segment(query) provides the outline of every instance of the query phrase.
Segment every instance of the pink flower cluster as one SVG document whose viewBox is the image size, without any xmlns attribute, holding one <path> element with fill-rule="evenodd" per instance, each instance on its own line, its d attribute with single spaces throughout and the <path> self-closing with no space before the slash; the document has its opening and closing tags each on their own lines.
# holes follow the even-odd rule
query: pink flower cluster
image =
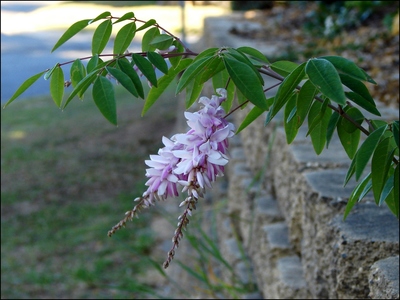
<svg viewBox="0 0 400 300">
<path fill-rule="evenodd" d="M 146 176 L 150 179 L 145 183 L 148 187 L 147 191 L 142 195 L 147 201 L 147 205 L 153 204 L 153 199 L 163 200 L 171 196 L 174 197 L 178 196 L 178 184 L 183 186 L 184 190 L 188 190 L 197 198 L 203 194 L 205 187 L 212 188 L 211 183 L 216 180 L 216 177 L 223 175 L 224 167 L 228 162 L 227 150 L 228 146 L 228 138 L 234 136 L 234 125 L 224 119 L 225 111 L 220 105 L 226 98 L 226 90 L 218 88 L 217 92 L 220 96 L 213 95 L 210 99 L 206 97 L 201 97 L 198 102 L 204 105 L 199 111 L 193 113 L 189 112 L 185 112 L 185 116 L 190 129 L 186 134 L 176 134 L 169 139 L 165 137 L 162 139 L 164 147 L 158 150 L 158 155 L 150 155 L 150 160 L 144 161 L 150 168 L 146 170 Z"/>
</svg>

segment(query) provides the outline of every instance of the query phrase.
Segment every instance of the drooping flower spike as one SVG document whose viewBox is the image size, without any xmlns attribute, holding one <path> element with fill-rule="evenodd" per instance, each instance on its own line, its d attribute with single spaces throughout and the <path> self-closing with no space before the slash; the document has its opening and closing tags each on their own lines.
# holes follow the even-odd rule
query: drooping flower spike
<svg viewBox="0 0 400 300">
<path fill-rule="evenodd" d="M 179 221 L 172 240 L 173 244 L 163 268 L 167 268 L 174 256 L 175 252 L 183 235 L 183 231 L 189 222 L 192 210 L 196 208 L 196 204 L 199 198 L 204 196 L 205 188 L 212 188 L 212 182 L 224 174 L 224 167 L 228 162 L 228 138 L 233 137 L 235 128 L 233 124 L 225 120 L 225 112 L 221 105 L 227 94 L 225 89 L 216 89 L 219 96 L 213 95 L 210 99 L 202 96 L 198 101 L 203 105 L 199 111 L 193 113 L 185 111 L 185 117 L 190 128 L 185 134 L 176 134 L 169 139 L 163 136 L 164 147 L 159 150 L 157 155 L 150 155 L 150 159 L 145 161 L 148 168 L 145 175 L 149 178 L 145 184 L 148 188 L 141 197 L 134 199 L 138 202 L 132 210 L 127 212 L 125 218 L 112 228 L 107 235 L 111 236 L 117 230 L 125 226 L 126 222 L 132 219 L 143 208 L 153 205 L 155 200 L 164 200 L 170 197 L 179 197 L 178 185 L 183 187 L 182 192 L 187 192 L 187 197 L 179 206 L 185 206 L 185 211 L 178 217 Z"/>
</svg>

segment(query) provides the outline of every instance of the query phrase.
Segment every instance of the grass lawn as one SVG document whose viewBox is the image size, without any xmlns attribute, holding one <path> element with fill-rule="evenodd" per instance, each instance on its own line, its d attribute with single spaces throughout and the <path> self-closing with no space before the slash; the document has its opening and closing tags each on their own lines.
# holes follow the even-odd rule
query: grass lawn
<svg viewBox="0 0 400 300">
<path fill-rule="evenodd" d="M 145 160 L 160 147 L 162 134 L 170 137 L 175 119 L 175 100 L 168 95 L 154 106 L 145 117 L 141 118 L 142 100 L 132 98 L 129 93 L 121 91 L 118 86 L 116 93 L 118 116 L 118 127 L 111 125 L 100 113 L 88 93 L 83 101 L 73 100 L 65 111 L 60 111 L 49 97 L 16 101 L 1 112 L 1 298 L 132 298 L 155 297 L 153 283 L 145 280 L 148 270 L 155 272 L 149 258 L 161 265 L 165 257 L 155 258 L 152 254 L 152 248 L 156 240 L 156 234 L 150 230 L 151 211 L 142 214 L 141 218 L 129 224 L 128 228 L 119 231 L 111 238 L 107 237 L 107 231 L 122 218 L 125 212 L 133 207 L 133 199 L 144 191 Z"/>
</svg>

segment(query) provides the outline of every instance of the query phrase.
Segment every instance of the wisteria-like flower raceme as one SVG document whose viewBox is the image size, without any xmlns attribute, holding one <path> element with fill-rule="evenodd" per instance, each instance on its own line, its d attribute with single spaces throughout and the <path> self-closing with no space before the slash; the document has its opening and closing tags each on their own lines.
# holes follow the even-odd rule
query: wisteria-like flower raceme
<svg viewBox="0 0 400 300">
<path fill-rule="evenodd" d="M 234 125 L 224 119 L 225 111 L 220 105 L 226 98 L 227 93 L 225 89 L 217 89 L 218 96 L 214 95 L 210 98 L 202 97 L 198 100 L 203 106 L 198 112 L 184 112 L 190 129 L 187 133 L 174 135 L 169 139 L 164 136 L 162 140 L 164 147 L 159 150 L 157 155 L 150 155 L 150 160 L 145 161 L 147 166 L 146 175 L 149 179 L 146 183 L 147 189 L 142 196 L 135 199 L 137 203 L 132 210 L 125 213 L 125 218 L 116 225 L 108 232 L 109 237 L 113 234 L 136 216 L 141 209 L 154 205 L 154 200 L 164 200 L 170 197 L 179 197 L 178 185 L 183 186 L 182 193 L 187 191 L 187 196 L 179 206 L 185 206 L 184 212 L 178 217 L 178 224 L 172 240 L 172 246 L 163 265 L 166 269 L 174 257 L 175 249 L 179 246 L 179 242 L 183 236 L 183 231 L 189 222 L 192 210 L 196 208 L 196 204 L 199 198 L 204 196 L 205 188 L 212 188 L 212 184 L 218 176 L 223 176 L 225 166 L 228 162 L 228 139 L 234 135 Z"/>
</svg>

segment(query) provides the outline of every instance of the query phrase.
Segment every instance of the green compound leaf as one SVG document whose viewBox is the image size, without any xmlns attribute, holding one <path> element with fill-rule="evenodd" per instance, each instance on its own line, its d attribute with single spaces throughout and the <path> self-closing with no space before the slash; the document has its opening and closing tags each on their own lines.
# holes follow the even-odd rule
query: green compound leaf
<svg viewBox="0 0 400 300">
<path fill-rule="evenodd" d="M 61 106 L 62 101 L 64 93 L 64 75 L 63 71 L 59 65 L 54 71 L 50 81 L 50 93 L 56 105 L 60 108 Z"/>
<path fill-rule="evenodd" d="M 393 207 L 392 212 L 397 216 L 395 217 L 399 218 L 399 203 L 400 199 L 399 194 L 399 164 L 398 164 L 395 169 L 394 174 L 394 179 L 393 198 L 393 203 L 391 206 L 386 199 L 386 201 L 387 205 Z"/>
<path fill-rule="evenodd" d="M 254 106 L 244 119 L 237 130 L 236 133 L 237 134 L 247 127 L 249 125 L 255 120 L 262 114 L 266 111 L 262 109 L 257 106 Z"/>
<path fill-rule="evenodd" d="M 143 74 L 150 82 L 153 86 L 157 87 L 157 78 L 153 65 L 144 57 L 138 54 L 133 53 L 135 54 L 132 54 L 132 58 L 134 62 L 139 69 Z"/>
<path fill-rule="evenodd" d="M 345 74 L 354 78 L 358 80 L 367 81 L 371 83 L 376 84 L 376 83 L 365 71 L 360 68 L 353 62 L 343 57 L 337 56 L 324 56 L 319 58 L 320 59 L 328 60 L 336 69 L 339 73 Z"/>
<path fill-rule="evenodd" d="M 377 109 L 375 105 L 376 104 L 372 104 L 365 100 L 365 98 L 364 98 L 358 94 L 353 92 L 345 92 L 346 97 L 350 100 L 357 104 L 361 107 L 365 109 L 367 111 L 375 115 L 380 116 L 381 116 L 380 112 Z"/>
<path fill-rule="evenodd" d="M 92 95 L 95 103 L 98 108 L 105 118 L 112 124 L 117 125 L 116 105 L 113 86 L 109 80 L 102 76 L 98 76 L 94 83 L 92 91 Z"/>
<path fill-rule="evenodd" d="M 122 71 L 118 69 L 110 67 L 106 67 L 106 70 L 126 89 L 135 97 L 138 97 L 138 93 L 135 86 L 132 81 L 131 78 Z"/>
<path fill-rule="evenodd" d="M 398 148 L 399 148 L 399 121 L 394 121 L 392 124 L 392 129 L 395 142 Z"/>
<path fill-rule="evenodd" d="M 91 73 L 92 71 L 96 69 L 96 68 L 99 63 L 99 57 L 96 53 L 96 55 L 93 55 L 88 62 L 86 67 L 87 71 L 87 73 Z"/>
<path fill-rule="evenodd" d="M 205 66 L 214 58 L 212 57 L 203 57 L 199 59 L 195 59 L 191 65 L 186 69 L 179 80 L 175 93 L 178 94 L 200 73 L 204 70 Z"/>
<path fill-rule="evenodd" d="M 380 196 L 378 205 L 380 206 L 384 202 L 389 200 L 389 203 L 394 201 L 391 199 L 393 196 L 394 181 L 394 177 L 393 175 L 389 177 L 384 186 L 382 192 Z"/>
<path fill-rule="evenodd" d="M 156 49 L 156 47 L 150 44 L 155 37 L 161 34 L 158 28 L 154 27 L 155 28 L 151 28 L 143 35 L 142 42 L 142 51 L 144 52 L 151 51 L 155 51 Z M 137 31 L 138 31 L 141 29 L 139 28 Z"/>
<path fill-rule="evenodd" d="M 86 71 L 85 67 L 81 61 L 80 59 L 76 59 L 72 65 L 70 71 L 70 75 L 72 86 L 75 88 L 78 84 L 86 75 Z M 82 100 L 83 95 L 82 91 L 78 93 L 79 98 L 81 98 Z"/>
<path fill-rule="evenodd" d="M 310 127 L 309 131 L 314 150 L 318 156 L 323 150 L 325 146 L 326 142 L 326 134 L 330 118 L 331 118 L 332 110 L 326 109 L 326 105 L 329 101 L 327 100 L 322 103 L 315 101 L 310 110 L 309 117 L 309 124 L 312 120 L 312 130 Z M 316 112 L 320 115 L 315 118 L 315 112 Z"/>
<path fill-rule="evenodd" d="M 209 62 L 204 68 L 204 69 L 199 79 L 201 83 L 204 83 L 215 76 L 217 74 L 223 70 L 225 70 L 225 66 L 223 62 L 222 58 L 215 56 Z M 227 84 L 223 85 L 224 86 Z"/>
<path fill-rule="evenodd" d="M 99 54 L 103 51 L 107 44 L 111 35 L 112 29 L 112 24 L 111 20 L 106 20 L 99 25 L 95 31 L 93 35 L 92 42 L 92 55 Z"/>
<path fill-rule="evenodd" d="M 316 96 L 317 90 L 310 80 L 307 80 L 303 85 L 300 90 L 299 94 L 297 98 L 297 105 L 296 103 L 297 109 L 297 127 L 299 128 L 303 123 L 308 113 L 314 98 Z"/>
<path fill-rule="evenodd" d="M 147 57 L 150 62 L 158 69 L 165 74 L 169 73 L 168 72 L 168 66 L 164 58 L 159 54 L 155 52 L 147 52 Z"/>
<path fill-rule="evenodd" d="M 189 83 L 186 88 L 185 105 L 186 109 L 190 108 L 193 104 L 198 98 L 203 88 L 204 85 L 205 84 L 200 82 L 200 77 L 197 77 L 197 78 Z"/>
<path fill-rule="evenodd" d="M 346 99 L 341 81 L 338 73 L 333 65 L 328 60 L 322 59 L 310 59 L 307 63 L 305 71 L 309 78 L 312 83 L 320 90 L 322 94 L 329 98 L 333 101 L 339 104 L 344 105 L 346 104 Z"/>
<path fill-rule="evenodd" d="M 56 63 L 53 67 L 44 74 L 44 79 L 47 80 L 50 78 L 56 68 L 59 67 L 59 63 Z"/>
<path fill-rule="evenodd" d="M 302 63 L 287 76 L 283 81 L 281 85 L 280 85 L 276 94 L 274 103 L 266 118 L 265 125 L 267 125 L 272 119 L 280 110 L 285 104 L 289 99 L 293 91 L 298 85 L 304 77 L 305 72 L 304 71 L 306 63 Z"/>
<path fill-rule="evenodd" d="M 104 12 L 99 15 L 95 18 L 89 21 L 88 24 L 91 24 L 99 20 L 107 18 L 111 16 L 111 13 L 109 11 L 105 11 L 107 12 Z"/>
<path fill-rule="evenodd" d="M 173 51 L 169 53 L 184 53 L 185 51 L 185 50 L 182 44 L 175 40 L 172 45 L 173 45 L 177 48 Z M 176 67 L 179 63 L 183 56 L 181 55 L 177 55 L 179 56 L 171 57 L 169 58 L 169 62 L 170 62 L 172 67 Z M 197 55 L 196 59 L 198 57 Z"/>
<path fill-rule="evenodd" d="M 156 49 L 163 50 L 167 49 L 172 45 L 173 39 L 172 37 L 166 34 L 161 34 L 156 36 L 155 36 L 153 40 L 150 43 L 150 45 L 156 48 Z"/>
<path fill-rule="evenodd" d="M 326 137 L 326 148 L 328 149 L 329 144 L 332 138 L 338 122 L 340 118 L 340 116 L 338 112 L 334 111 L 332 114 L 328 124 L 327 132 Z"/>
<path fill-rule="evenodd" d="M 394 152 L 394 149 L 391 147 L 390 138 L 383 138 L 379 143 L 372 157 L 371 164 L 372 181 L 373 187 L 373 192 L 376 203 L 380 205 L 381 204 L 380 199 L 384 186 L 389 176 L 389 172 Z"/>
<path fill-rule="evenodd" d="M 369 191 L 372 187 L 371 178 L 371 173 L 369 173 L 354 189 L 347 203 L 344 214 L 343 219 L 344 220 L 346 219 L 351 210 L 357 202 L 361 201 L 364 197 Z"/>
<path fill-rule="evenodd" d="M 255 74 L 253 69 L 248 65 L 237 60 L 232 59 L 224 56 L 224 63 L 227 70 L 232 80 L 236 86 L 245 97 L 252 103 L 265 111 L 269 109 L 263 89 L 263 88 L 259 81 L 257 74 Z"/>
<path fill-rule="evenodd" d="M 95 79 L 99 71 L 97 70 L 95 70 L 85 76 L 76 86 L 67 99 L 63 107 L 64 110 L 66 107 L 73 98 L 73 97 L 79 93 L 79 95 L 83 95 L 84 93 L 91 84 Z"/>
<path fill-rule="evenodd" d="M 144 99 L 144 88 L 143 90 L 142 82 L 139 76 L 130 63 L 126 58 L 121 58 L 123 59 L 119 59 L 117 63 L 119 68 L 123 72 L 130 78 L 134 85 L 139 97 L 143 99 Z"/>
<path fill-rule="evenodd" d="M 70 26 L 67 30 L 60 38 L 56 43 L 51 51 L 52 52 L 53 52 L 71 38 L 82 30 L 87 26 L 89 25 L 89 23 L 90 19 L 86 19 L 77 22 Z"/>
<path fill-rule="evenodd" d="M 296 113 L 292 113 L 296 111 L 296 105 L 298 94 L 299 93 L 293 93 L 293 94 L 288 101 L 285 107 L 284 114 L 284 127 L 286 135 L 286 139 L 288 144 L 291 144 L 295 138 L 298 132 L 297 119 L 295 116 Z"/>
<path fill-rule="evenodd" d="M 193 59 L 187 58 L 186 59 L 182 59 L 177 67 L 173 68 L 170 69 L 168 73 L 160 78 L 159 78 L 157 87 L 153 86 L 150 90 L 149 92 L 142 111 L 142 117 L 158 99 L 161 95 L 166 89 L 173 81 L 178 74 L 183 70 L 189 66 Z"/>
<path fill-rule="evenodd" d="M 339 121 L 337 124 L 337 132 L 341 143 L 346 153 L 350 159 L 353 159 L 357 151 L 361 135 L 361 131 L 357 130 L 351 133 L 348 132 L 343 124 Z"/>
<path fill-rule="evenodd" d="M 271 69 L 280 75 L 284 77 L 288 76 L 291 73 L 299 66 L 299 64 L 289 61 L 278 61 L 276 62 L 275 62 L 270 65 Z"/>
<path fill-rule="evenodd" d="M 253 64 L 249 58 L 244 54 L 240 52 L 233 48 L 227 48 L 227 52 L 223 54 L 226 56 L 234 60 L 236 60 L 248 65 L 254 72 L 257 76 L 262 86 L 264 85 L 264 80 L 263 78 L 256 67 Z"/>
<path fill-rule="evenodd" d="M 157 23 L 156 20 L 152 19 L 150 19 L 137 29 L 137 31 L 140 31 L 145 29 L 156 24 Z"/>
<path fill-rule="evenodd" d="M 113 53 L 116 54 L 123 54 L 127 49 L 131 43 L 135 35 L 136 25 L 133 21 L 123 26 L 118 32 L 115 38 L 114 45 Z"/>
<path fill-rule="evenodd" d="M 252 58 L 256 59 L 267 64 L 271 64 L 270 63 L 264 54 L 263 54 L 258 50 L 250 47 L 244 46 L 245 47 L 240 47 L 236 49 L 238 51 L 244 53 L 248 55 Z"/>
<path fill-rule="evenodd" d="M 126 13 L 116 21 L 112 24 L 116 24 L 118 23 L 129 19 L 133 19 L 135 17 L 133 12 L 130 12 Z"/>
<path fill-rule="evenodd" d="M 3 109 L 5 108 L 19 96 L 24 92 L 40 78 L 43 74 L 47 72 L 48 71 L 43 71 L 39 73 L 32 76 L 22 83 L 20 87 L 17 90 L 7 102 L 3 107 Z"/>
</svg>

